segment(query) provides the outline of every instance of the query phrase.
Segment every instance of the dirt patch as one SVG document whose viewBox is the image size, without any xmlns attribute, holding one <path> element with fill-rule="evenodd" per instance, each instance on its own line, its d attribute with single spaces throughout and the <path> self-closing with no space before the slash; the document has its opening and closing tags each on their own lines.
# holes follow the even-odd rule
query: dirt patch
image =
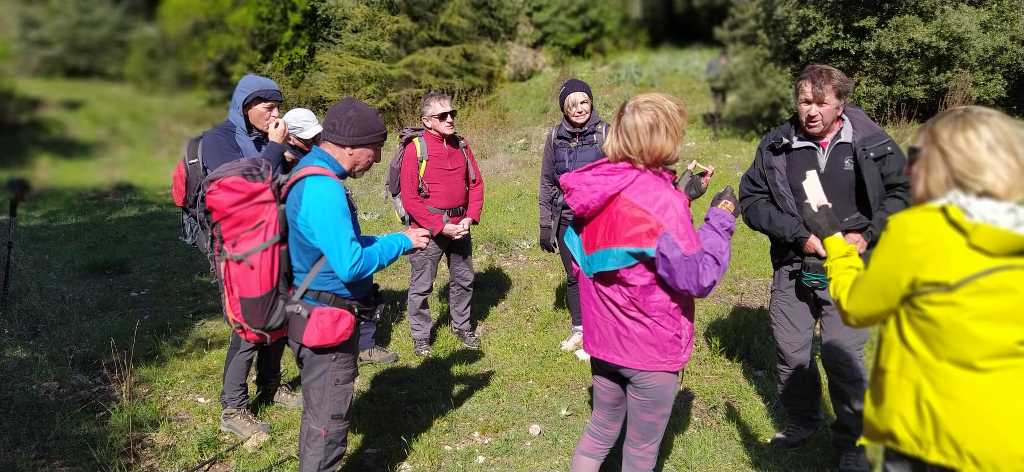
<svg viewBox="0 0 1024 472">
<path fill-rule="evenodd" d="M 709 299 L 711 302 L 734 306 L 744 306 L 758 308 L 767 307 L 769 301 L 771 280 L 770 278 L 737 278 L 729 281 L 717 288 Z"/>
</svg>

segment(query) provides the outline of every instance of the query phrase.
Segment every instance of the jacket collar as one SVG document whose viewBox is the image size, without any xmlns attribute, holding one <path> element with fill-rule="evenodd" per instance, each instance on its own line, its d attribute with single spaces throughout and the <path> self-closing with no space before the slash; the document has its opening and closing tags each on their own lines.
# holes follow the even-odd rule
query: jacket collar
<svg viewBox="0 0 1024 472">
<path fill-rule="evenodd" d="M 603 120 L 595 110 L 583 127 L 577 128 L 572 125 L 564 115 L 563 116 L 558 131 L 558 136 L 570 138 L 575 137 L 576 134 L 580 134 L 584 136 L 588 136 L 596 133 L 599 125 L 603 124 Z"/>
<path fill-rule="evenodd" d="M 313 146 L 309 153 L 301 159 L 299 163 L 292 171 L 294 173 L 303 168 L 309 166 L 318 166 L 326 168 L 335 173 L 339 179 L 345 179 L 348 175 L 346 170 L 342 167 L 340 163 L 319 146 Z"/>
</svg>

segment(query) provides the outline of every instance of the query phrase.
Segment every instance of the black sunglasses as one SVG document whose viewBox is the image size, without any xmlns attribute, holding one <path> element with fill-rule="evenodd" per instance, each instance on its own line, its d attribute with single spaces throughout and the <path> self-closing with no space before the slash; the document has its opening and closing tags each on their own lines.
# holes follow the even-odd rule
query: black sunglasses
<svg viewBox="0 0 1024 472">
<path fill-rule="evenodd" d="M 447 121 L 449 115 L 453 120 L 457 117 L 457 112 L 456 108 L 451 110 L 432 115 L 426 115 L 426 116 L 438 119 L 440 121 Z"/>
</svg>

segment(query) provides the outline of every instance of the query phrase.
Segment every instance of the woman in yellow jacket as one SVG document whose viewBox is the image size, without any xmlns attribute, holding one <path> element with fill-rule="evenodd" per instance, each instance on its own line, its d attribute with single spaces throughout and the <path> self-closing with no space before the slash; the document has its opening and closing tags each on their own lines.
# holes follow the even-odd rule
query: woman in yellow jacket
<svg viewBox="0 0 1024 472">
<path fill-rule="evenodd" d="M 855 247 L 845 242 L 829 206 L 804 208 L 806 224 L 825 242 L 829 291 L 847 324 L 856 328 L 880 324 L 880 341 L 865 400 L 863 441 L 886 446 L 883 471 L 947 470 L 1024 471 L 1024 186 L 1024 124 L 994 109 L 971 106 L 949 109 L 923 124 L 907 154 L 912 196 L 916 205 L 891 217 L 866 270 Z"/>
</svg>

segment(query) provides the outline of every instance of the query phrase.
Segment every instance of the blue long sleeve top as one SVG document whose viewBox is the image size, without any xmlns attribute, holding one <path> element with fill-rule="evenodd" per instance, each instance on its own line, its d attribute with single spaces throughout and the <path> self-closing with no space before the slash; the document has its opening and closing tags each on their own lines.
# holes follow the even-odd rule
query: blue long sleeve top
<svg viewBox="0 0 1024 472">
<path fill-rule="evenodd" d="M 327 262 L 311 284 L 309 289 L 331 292 L 344 297 L 359 299 L 372 295 L 372 275 L 392 263 L 412 247 L 411 241 L 402 232 L 378 236 L 362 236 L 354 208 L 343 185 L 326 176 L 314 175 L 301 180 L 291 189 L 286 202 L 286 215 L 289 227 L 288 241 L 295 286 L 300 285 L 318 258 L 325 254 Z M 341 179 L 348 177 L 346 171 L 336 160 L 319 147 L 313 147 L 292 172 L 297 172 L 307 166 L 319 166 L 329 169 Z"/>
</svg>

